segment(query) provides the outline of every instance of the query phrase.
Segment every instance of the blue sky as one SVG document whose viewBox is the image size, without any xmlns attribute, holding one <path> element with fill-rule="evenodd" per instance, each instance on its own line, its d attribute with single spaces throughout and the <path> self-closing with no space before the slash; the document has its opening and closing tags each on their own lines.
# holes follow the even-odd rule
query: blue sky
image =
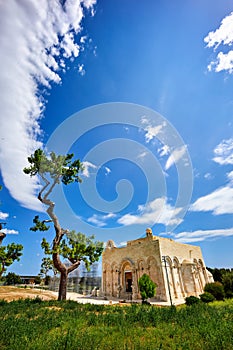
<svg viewBox="0 0 233 350">
<path fill-rule="evenodd" d="M 0 130 L 1 138 L 0 164 L 2 189 L 1 194 L 0 220 L 7 223 L 5 244 L 15 241 L 24 245 L 24 254 L 19 263 L 14 263 L 10 270 L 20 274 L 38 274 L 43 254 L 39 245 L 44 234 L 29 231 L 34 216 L 40 212 L 45 217 L 36 196 L 39 185 L 37 179 L 28 179 L 21 171 L 27 164 L 26 158 L 37 148 L 44 147 L 59 152 L 71 151 L 84 162 L 83 184 L 60 189 L 54 193 L 57 204 L 56 210 L 64 227 L 90 234 L 95 234 L 97 239 L 104 241 L 112 238 L 119 246 L 128 240 L 144 236 L 146 227 L 151 226 L 155 235 L 201 246 L 207 267 L 232 267 L 233 223 L 233 76 L 233 53 L 231 46 L 233 39 L 233 1 L 217 0 L 160 1 L 66 0 L 61 7 L 60 1 L 18 1 L 0 2 L 1 43 L 0 48 L 1 126 Z M 48 240 L 52 240 L 53 230 L 45 234 Z"/>
</svg>

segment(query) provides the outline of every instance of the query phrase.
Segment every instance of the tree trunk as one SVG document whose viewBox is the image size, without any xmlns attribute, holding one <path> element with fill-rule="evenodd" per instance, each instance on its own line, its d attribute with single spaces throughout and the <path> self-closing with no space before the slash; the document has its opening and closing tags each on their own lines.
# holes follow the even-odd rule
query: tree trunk
<svg viewBox="0 0 233 350">
<path fill-rule="evenodd" d="M 58 300 L 66 300 L 67 285 L 68 275 L 67 271 L 62 271 L 60 274 L 59 292 L 58 296 Z"/>
<path fill-rule="evenodd" d="M 6 234 L 2 232 L 0 232 L 0 245 L 1 245 L 3 240 L 6 236 Z"/>
</svg>

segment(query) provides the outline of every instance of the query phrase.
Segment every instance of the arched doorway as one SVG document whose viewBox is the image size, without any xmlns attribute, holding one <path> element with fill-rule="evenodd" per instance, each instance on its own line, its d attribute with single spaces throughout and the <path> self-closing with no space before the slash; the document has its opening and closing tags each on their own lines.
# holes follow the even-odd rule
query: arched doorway
<svg viewBox="0 0 233 350">
<path fill-rule="evenodd" d="M 128 260 L 124 261 L 123 261 L 121 265 L 121 287 L 122 285 L 121 292 L 121 296 L 125 298 L 130 299 L 132 298 L 133 288 L 134 281 L 133 264 Z"/>
</svg>

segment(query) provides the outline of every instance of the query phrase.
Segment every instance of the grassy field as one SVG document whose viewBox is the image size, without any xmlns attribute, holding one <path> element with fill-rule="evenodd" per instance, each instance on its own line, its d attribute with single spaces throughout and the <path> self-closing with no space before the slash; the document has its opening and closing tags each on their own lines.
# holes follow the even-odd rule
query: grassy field
<svg viewBox="0 0 233 350">
<path fill-rule="evenodd" d="M 34 299 L 19 300 L 10 302 L 0 301 L 0 349 L 21 350 L 39 349 L 60 350 L 68 349 L 81 350 L 89 350 L 134 349 L 141 350 L 148 349 L 155 350 L 159 349 L 208 350 L 233 350 L 233 300 L 229 301 L 214 303 L 210 305 L 203 304 L 177 308 L 162 308 L 132 304 L 132 306 L 109 306 L 84 304 L 79 304 L 73 301 L 61 302 L 52 300 L 48 301 L 41 301 L 38 297 Z"/>
</svg>

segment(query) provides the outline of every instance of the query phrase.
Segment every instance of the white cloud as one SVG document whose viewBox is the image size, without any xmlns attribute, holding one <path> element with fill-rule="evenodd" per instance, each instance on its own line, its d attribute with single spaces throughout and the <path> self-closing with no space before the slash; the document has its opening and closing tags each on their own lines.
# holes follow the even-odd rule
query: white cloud
<svg viewBox="0 0 233 350">
<path fill-rule="evenodd" d="M 118 219 L 118 223 L 119 223 L 125 226 L 136 224 L 142 224 L 151 225 L 155 223 L 158 223 L 166 225 L 177 225 L 181 223 L 182 219 L 177 216 L 183 210 L 180 208 L 175 208 L 171 206 L 171 205 L 167 203 L 165 198 L 158 198 L 144 205 L 138 205 L 138 211 L 137 215 L 127 214 Z"/>
<path fill-rule="evenodd" d="M 217 189 L 213 192 L 196 200 L 191 206 L 190 209 L 192 211 L 202 211 L 206 212 L 208 211 L 212 211 L 214 215 L 229 214 L 233 214 L 233 190 L 230 186 L 226 186 Z"/>
<path fill-rule="evenodd" d="M 78 64 L 78 73 L 82 76 L 84 76 L 86 72 L 84 68 L 84 64 Z"/>
<path fill-rule="evenodd" d="M 149 120 L 145 117 L 142 117 L 141 120 L 141 122 L 143 126 L 143 128 L 146 132 L 145 137 L 146 143 L 148 143 L 156 137 L 162 130 L 165 125 L 165 121 L 163 124 L 157 125 L 152 125 Z"/>
<path fill-rule="evenodd" d="M 96 0 L 67 0 L 62 6 L 60 1 L 35 0 L 21 1 L 0 1 L 0 21 L 1 25 L 0 36 L 0 84 L 1 126 L 0 130 L 1 148 L 0 157 L 1 171 L 4 183 L 14 198 L 24 206 L 37 210 L 42 210 L 39 202 L 34 195 L 37 191 L 39 185 L 36 178 L 31 179 L 23 173 L 22 169 L 27 165 L 27 156 L 42 145 L 39 139 L 42 133 L 39 124 L 45 104 L 40 95 L 39 86 L 51 87 L 51 83 L 61 83 L 59 71 L 63 71 L 65 67 L 64 59 L 77 57 L 79 53 L 79 46 L 75 41 L 75 35 L 81 31 L 81 21 L 83 17 L 83 7 L 91 8 Z"/>
<path fill-rule="evenodd" d="M 0 220 L 5 220 L 8 216 L 9 218 L 9 214 L 8 213 L 0 212 Z"/>
<path fill-rule="evenodd" d="M 214 153 L 215 155 L 213 159 L 216 163 L 218 163 L 222 165 L 233 164 L 233 138 L 229 138 L 231 139 L 224 140 L 214 149 Z"/>
<path fill-rule="evenodd" d="M 213 47 L 215 52 L 217 51 L 218 47 L 222 44 L 229 48 L 233 42 L 233 28 L 232 24 L 233 20 L 233 12 L 227 16 L 223 19 L 219 28 L 214 31 L 209 32 L 207 36 L 203 39 L 207 43 L 207 47 L 211 48 Z M 228 49 L 228 52 L 224 53 L 221 50 L 217 55 L 216 60 L 214 60 L 209 64 L 208 69 L 218 72 L 225 70 L 232 74 L 233 70 L 233 51 Z M 225 46 L 224 51 L 227 51 Z"/>
<path fill-rule="evenodd" d="M 88 169 L 97 169 L 97 166 L 92 163 L 88 161 L 85 161 L 82 163 L 84 167 L 84 170 L 82 171 L 82 175 L 86 177 L 90 177 L 90 170 Z"/>
<path fill-rule="evenodd" d="M 172 151 L 171 155 L 169 157 L 165 165 L 165 170 L 167 170 L 174 164 L 175 164 L 185 155 L 186 151 L 186 147 L 185 145 L 183 146 L 178 148 Z"/>
<path fill-rule="evenodd" d="M 228 173 L 227 172 L 227 177 L 231 184 L 233 185 L 233 171 L 232 171 Z"/>
<path fill-rule="evenodd" d="M 103 215 L 99 215 L 95 214 L 91 217 L 87 219 L 87 221 L 99 227 L 102 227 L 107 225 L 106 221 L 108 220 L 116 217 L 116 215 L 112 213 L 108 213 L 110 214 Z"/>
<path fill-rule="evenodd" d="M 208 180 L 210 180 L 214 178 L 214 176 L 210 173 L 206 173 L 205 175 L 204 173 L 204 178 Z"/>
<path fill-rule="evenodd" d="M 159 149 L 158 150 L 159 155 L 162 157 L 168 155 L 170 153 L 170 149 L 168 145 L 165 145 Z"/>
<path fill-rule="evenodd" d="M 99 167 L 92 163 L 88 161 L 85 161 L 81 163 L 84 165 L 84 170 L 82 171 L 82 175 L 89 178 L 91 174 L 90 168 L 91 169 L 95 169 L 93 170 L 99 169 Z M 111 169 L 110 168 L 105 166 L 104 168 L 105 172 L 105 174 L 106 176 L 111 173 Z M 93 172 L 96 173 L 96 171 Z"/>
<path fill-rule="evenodd" d="M 111 173 L 111 169 L 107 167 L 105 167 L 105 171 L 106 171 L 105 175 L 107 175 Z"/>
<path fill-rule="evenodd" d="M 184 243 L 198 242 L 203 241 L 209 239 L 224 237 L 233 236 L 233 228 L 229 228 L 231 229 L 226 229 L 206 230 L 199 230 L 192 232 L 183 232 L 175 234 L 174 235 L 174 239 L 177 241 Z"/>
<path fill-rule="evenodd" d="M 137 159 L 142 159 L 143 160 L 148 154 L 148 152 L 144 151 L 145 152 L 141 152 L 137 157 Z"/>
<path fill-rule="evenodd" d="M 3 232 L 6 234 L 19 234 L 19 232 L 13 229 L 2 229 L 2 233 Z"/>
</svg>

